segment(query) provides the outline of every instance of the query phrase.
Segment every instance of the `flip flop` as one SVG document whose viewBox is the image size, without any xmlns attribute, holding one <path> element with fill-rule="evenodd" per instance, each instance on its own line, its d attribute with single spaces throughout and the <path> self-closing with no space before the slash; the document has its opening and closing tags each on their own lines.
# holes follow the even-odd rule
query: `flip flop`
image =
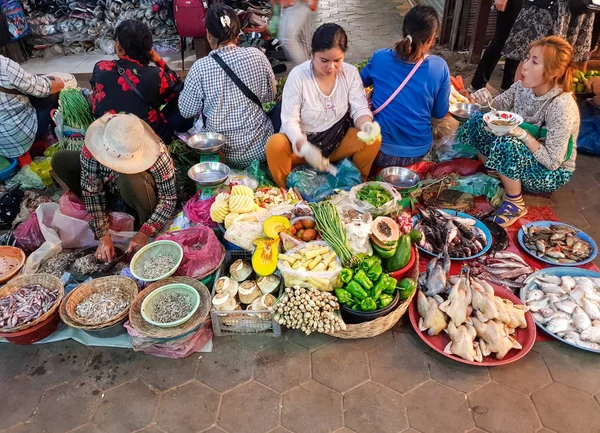
<svg viewBox="0 0 600 433">
<path fill-rule="evenodd" d="M 519 219 L 528 213 L 527 207 L 520 208 L 513 203 L 508 201 L 504 201 L 493 215 L 489 219 L 504 228 L 506 228 L 512 225 Z"/>
</svg>

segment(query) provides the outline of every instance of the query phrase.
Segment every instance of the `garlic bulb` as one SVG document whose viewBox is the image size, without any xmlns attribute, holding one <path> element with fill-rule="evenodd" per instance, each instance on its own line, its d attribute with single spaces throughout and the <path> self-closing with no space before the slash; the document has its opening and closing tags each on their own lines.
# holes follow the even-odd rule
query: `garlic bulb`
<svg viewBox="0 0 600 433">
<path fill-rule="evenodd" d="M 235 309 L 236 305 L 235 299 L 232 297 L 230 297 L 228 293 L 224 291 L 225 292 L 219 292 L 213 297 L 212 303 L 215 309 L 219 311 L 230 311 Z"/>
<path fill-rule="evenodd" d="M 269 294 L 274 292 L 278 290 L 280 283 L 280 278 L 275 275 L 269 275 L 267 276 L 263 276 L 258 279 L 257 284 L 263 294 Z"/>
<path fill-rule="evenodd" d="M 231 265 L 230 270 L 230 274 L 233 279 L 239 283 L 245 281 L 252 273 L 252 267 L 249 263 L 244 261 L 245 260 L 238 259 Z"/>
<path fill-rule="evenodd" d="M 261 296 L 261 292 L 260 290 L 254 281 L 246 281 L 241 283 L 238 288 L 239 298 L 242 303 L 247 305 L 252 304 L 255 299 Z"/>
<path fill-rule="evenodd" d="M 235 298 L 238 292 L 238 282 L 228 277 L 220 277 L 215 283 L 215 291 L 218 293 L 223 292 L 227 292 L 231 298 Z"/>
</svg>

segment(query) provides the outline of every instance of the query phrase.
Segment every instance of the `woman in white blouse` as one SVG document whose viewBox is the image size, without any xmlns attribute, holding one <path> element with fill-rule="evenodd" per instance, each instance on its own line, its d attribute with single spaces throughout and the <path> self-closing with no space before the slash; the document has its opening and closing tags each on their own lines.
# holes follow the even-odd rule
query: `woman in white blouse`
<svg viewBox="0 0 600 433">
<path fill-rule="evenodd" d="M 361 130 L 370 135 L 373 117 L 368 105 L 362 82 L 357 68 L 344 62 L 344 57 L 347 47 L 347 34 L 338 24 L 327 23 L 319 27 L 313 35 L 311 47 L 312 51 L 312 59 L 294 68 L 289 75 L 283 91 L 282 110 L 281 116 L 282 124 L 281 132 L 272 136 L 267 143 L 266 152 L 268 165 L 276 184 L 285 188 L 288 175 L 294 167 L 307 163 L 317 170 L 327 170 L 330 162 L 334 162 L 351 157 L 365 180 L 370 172 L 372 164 L 379 151 L 381 141 L 380 137 L 369 145 L 358 139 L 357 133 Z"/>
</svg>

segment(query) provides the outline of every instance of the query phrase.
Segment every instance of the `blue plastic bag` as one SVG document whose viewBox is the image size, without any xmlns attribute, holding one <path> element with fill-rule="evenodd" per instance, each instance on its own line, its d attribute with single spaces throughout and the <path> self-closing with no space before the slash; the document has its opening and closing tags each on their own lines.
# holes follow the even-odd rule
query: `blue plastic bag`
<svg viewBox="0 0 600 433">
<path fill-rule="evenodd" d="M 302 195 L 304 199 L 310 202 L 322 201 L 333 193 L 335 189 L 340 189 L 348 191 L 353 187 L 363 182 L 361 174 L 357 167 L 348 159 L 345 159 L 336 165 L 339 171 L 336 176 L 323 172 L 319 172 L 306 165 L 303 165 L 296 168 L 288 175 L 287 184 L 288 188 L 296 187 Z"/>
<path fill-rule="evenodd" d="M 583 152 L 594 155 L 600 155 L 600 114 L 596 114 L 586 118 L 584 118 L 583 112 L 580 125 L 580 129 L 577 144 L 577 152 Z"/>
</svg>

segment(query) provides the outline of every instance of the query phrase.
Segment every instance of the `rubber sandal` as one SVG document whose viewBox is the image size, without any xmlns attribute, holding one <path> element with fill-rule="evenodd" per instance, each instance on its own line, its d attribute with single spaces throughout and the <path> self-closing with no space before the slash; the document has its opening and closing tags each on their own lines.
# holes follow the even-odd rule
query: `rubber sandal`
<svg viewBox="0 0 600 433">
<path fill-rule="evenodd" d="M 497 210 L 489 219 L 504 228 L 506 228 L 514 224 L 517 220 L 526 215 L 528 211 L 526 207 L 520 208 L 513 203 L 508 201 L 504 201 Z"/>
</svg>

